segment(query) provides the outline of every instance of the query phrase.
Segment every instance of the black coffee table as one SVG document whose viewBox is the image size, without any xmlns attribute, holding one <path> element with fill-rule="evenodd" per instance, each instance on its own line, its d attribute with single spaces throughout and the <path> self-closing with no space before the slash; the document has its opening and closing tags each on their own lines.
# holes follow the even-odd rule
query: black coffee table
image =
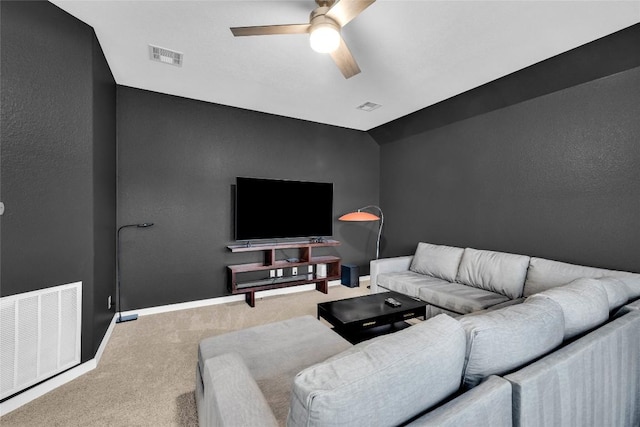
<svg viewBox="0 0 640 427">
<path fill-rule="evenodd" d="M 318 318 L 322 317 L 333 326 L 335 331 L 353 344 L 384 334 L 391 333 L 409 326 L 404 320 L 419 317 L 425 317 L 427 303 L 396 292 L 386 292 L 318 304 Z M 392 297 L 403 304 L 399 307 L 391 307 L 385 303 L 385 298 Z"/>
</svg>

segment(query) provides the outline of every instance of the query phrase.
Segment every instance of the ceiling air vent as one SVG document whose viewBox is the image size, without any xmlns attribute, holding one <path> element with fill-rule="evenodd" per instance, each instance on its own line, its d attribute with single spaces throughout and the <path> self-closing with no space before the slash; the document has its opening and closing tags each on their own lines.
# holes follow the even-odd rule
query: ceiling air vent
<svg viewBox="0 0 640 427">
<path fill-rule="evenodd" d="M 371 102 L 365 102 L 365 103 L 356 107 L 357 109 L 368 112 L 372 111 L 380 107 L 382 105 Z"/>
<path fill-rule="evenodd" d="M 163 48 L 157 46 L 149 45 L 149 51 L 151 60 L 173 65 L 181 67 L 183 62 L 183 53 Z"/>
</svg>

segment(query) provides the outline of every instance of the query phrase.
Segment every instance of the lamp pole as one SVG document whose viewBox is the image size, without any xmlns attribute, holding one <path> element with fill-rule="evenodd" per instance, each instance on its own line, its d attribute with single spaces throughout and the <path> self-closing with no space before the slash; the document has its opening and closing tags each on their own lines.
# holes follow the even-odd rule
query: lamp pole
<svg viewBox="0 0 640 427">
<path fill-rule="evenodd" d="M 373 205 L 369 205 L 362 208 L 358 209 L 358 212 L 361 212 L 362 210 L 369 209 L 375 209 L 379 212 L 380 218 L 380 224 L 377 238 L 376 247 L 376 259 L 379 259 L 379 248 L 381 236 L 381 234 L 384 222 L 384 215 L 382 210 L 379 206 Z"/>
<path fill-rule="evenodd" d="M 117 288 L 118 304 L 118 308 L 119 316 L 115 323 L 119 323 L 136 320 L 139 316 L 136 314 L 129 315 L 123 317 L 122 314 L 121 298 L 120 271 L 120 233 L 122 229 L 130 227 L 145 228 L 151 227 L 155 223 L 142 223 L 140 224 L 132 224 L 124 225 L 118 228 L 117 233 Z"/>
</svg>

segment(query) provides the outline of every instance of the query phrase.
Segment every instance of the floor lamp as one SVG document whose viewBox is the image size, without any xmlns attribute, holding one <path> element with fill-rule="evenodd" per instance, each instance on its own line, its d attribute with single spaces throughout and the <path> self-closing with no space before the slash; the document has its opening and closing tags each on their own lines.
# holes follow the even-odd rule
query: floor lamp
<svg viewBox="0 0 640 427">
<path fill-rule="evenodd" d="M 370 205 L 359 209 L 355 212 L 351 212 L 341 216 L 339 219 L 341 221 L 356 221 L 360 222 L 367 221 L 380 221 L 379 229 L 376 244 L 376 259 L 380 258 L 379 257 L 379 249 L 381 234 L 383 226 L 384 220 L 384 216 L 382 211 L 380 207 L 374 205 Z M 379 216 L 363 211 L 366 209 L 375 209 L 379 212 Z"/>
<path fill-rule="evenodd" d="M 145 228 L 151 227 L 155 224 L 152 223 L 143 223 L 139 224 L 134 224 L 124 225 L 118 228 L 117 233 L 117 285 L 118 305 L 118 309 L 119 315 L 115 323 L 119 323 L 136 320 L 139 316 L 136 314 L 122 316 L 121 296 L 120 273 L 120 233 L 122 229 L 130 227 Z"/>
</svg>

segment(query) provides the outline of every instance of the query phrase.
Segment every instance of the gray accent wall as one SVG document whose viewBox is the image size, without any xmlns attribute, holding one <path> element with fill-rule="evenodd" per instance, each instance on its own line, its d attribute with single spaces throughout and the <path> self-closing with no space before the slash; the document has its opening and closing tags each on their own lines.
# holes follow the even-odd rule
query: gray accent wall
<svg viewBox="0 0 640 427">
<path fill-rule="evenodd" d="M 19 2 L 1 1 L 1 10 L 1 145 L 0 192 L 7 211 L 0 218 L 1 279 L 0 296 L 7 296 L 78 281 L 83 281 L 82 322 L 82 362 L 93 358 L 114 313 L 107 309 L 107 297 L 114 292 L 115 249 L 113 234 L 115 221 L 115 84 L 92 29 L 48 2 L 34 1 Z"/>
<path fill-rule="evenodd" d="M 366 205 L 378 203 L 380 147 L 367 133 L 208 103 L 126 87 L 118 86 L 117 132 L 118 138 L 118 225 L 154 222 L 151 228 L 127 228 L 122 231 L 121 260 L 122 305 L 124 310 L 197 300 L 227 295 L 226 265 L 262 261 L 262 253 L 233 254 L 225 247 L 233 241 L 233 187 L 237 176 L 328 182 L 334 183 L 334 238 L 342 242 L 340 247 L 314 250 L 314 254 L 334 254 L 342 257 L 344 263 L 360 264 L 363 274 L 368 274 L 368 261 L 375 257 L 375 238 L 377 223 L 343 223 L 336 220 L 340 215 Z M 301 215 L 313 208 L 315 201 L 304 194 L 273 194 L 272 204 L 286 205 Z M 278 254 L 281 259 L 299 256 L 294 249 Z"/>
<path fill-rule="evenodd" d="M 640 96 L 640 67 L 618 73 L 436 128 L 401 136 L 381 146 L 381 202 L 386 215 L 386 241 L 384 257 L 414 253 L 418 241 L 519 253 L 586 265 L 640 272 Z"/>
</svg>

